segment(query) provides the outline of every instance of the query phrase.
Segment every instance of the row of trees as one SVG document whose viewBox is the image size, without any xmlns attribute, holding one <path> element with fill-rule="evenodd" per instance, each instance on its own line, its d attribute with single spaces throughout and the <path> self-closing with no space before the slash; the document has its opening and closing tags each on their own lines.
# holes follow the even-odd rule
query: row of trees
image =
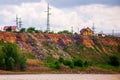
<svg viewBox="0 0 120 80">
<path fill-rule="evenodd" d="M 35 27 L 30 27 L 28 28 L 22 28 L 18 31 L 21 32 L 23 32 L 34 33 L 32 32 L 37 33 L 56 33 L 52 31 L 50 32 L 44 31 L 35 29 Z M 73 33 L 67 30 L 65 30 L 57 32 L 57 34 L 71 34 Z M 12 30 L 10 29 L 6 30 L 10 32 Z"/>
<path fill-rule="evenodd" d="M 12 43 L 4 43 L 2 48 L 0 48 L 1 49 L 0 52 L 0 69 L 5 70 L 25 70 L 26 66 L 26 56 L 25 58 L 24 54 L 22 54 L 18 53 L 18 48 L 16 44 Z"/>
<path fill-rule="evenodd" d="M 38 30 L 33 27 L 29 27 L 28 29 L 24 28 L 22 28 L 21 27 L 20 32 L 26 32 L 33 33 L 31 32 L 40 33 L 49 33 L 46 31 Z M 67 30 L 62 30 L 64 31 L 59 31 L 58 34 L 71 34 L 73 33 Z M 53 30 L 52 32 L 48 32 L 50 33 L 54 33 Z"/>
<path fill-rule="evenodd" d="M 23 32 L 34 33 L 32 32 L 37 33 L 54 33 L 52 30 L 51 32 L 39 30 L 35 29 L 35 27 L 30 27 L 28 28 L 22 28 L 18 31 L 21 32 Z M 71 34 L 73 33 L 67 30 L 63 30 L 63 31 L 56 32 L 59 34 Z M 7 30 L 6 28 L 6 31 L 11 32 L 12 30 L 12 28 L 10 26 Z M 77 34 L 76 32 L 75 34 Z M 16 31 L 15 30 L 15 32 L 16 32 Z"/>
</svg>

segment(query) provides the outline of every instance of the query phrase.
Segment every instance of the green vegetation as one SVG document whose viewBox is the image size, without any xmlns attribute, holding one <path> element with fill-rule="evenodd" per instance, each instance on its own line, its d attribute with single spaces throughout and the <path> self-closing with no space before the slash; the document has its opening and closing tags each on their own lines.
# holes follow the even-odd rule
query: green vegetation
<svg viewBox="0 0 120 80">
<path fill-rule="evenodd" d="M 12 43 L 4 43 L 4 44 L 0 51 L 0 69 L 9 70 L 25 70 L 26 66 L 26 58 L 23 54 L 19 54 L 18 52 L 18 48 L 16 44 Z"/>
<path fill-rule="evenodd" d="M 59 31 L 58 34 L 72 34 L 72 32 L 70 32 L 67 30 L 62 30 L 64 31 Z"/>
<path fill-rule="evenodd" d="M 12 30 L 11 26 L 10 28 L 9 26 L 6 30 L 6 31 L 11 32 Z"/>
<path fill-rule="evenodd" d="M 110 59 L 108 63 L 113 66 L 119 66 L 120 65 L 120 61 L 119 57 L 115 55 L 112 55 L 108 58 Z"/>
<path fill-rule="evenodd" d="M 120 45 L 118 45 L 118 48 L 117 46 L 118 49 L 119 54 L 120 52 Z"/>
<path fill-rule="evenodd" d="M 45 66 L 55 69 L 61 69 L 61 66 L 58 60 L 56 60 L 51 56 L 49 56 L 45 62 Z"/>
<path fill-rule="evenodd" d="M 33 33 L 31 32 L 38 33 L 43 33 L 43 31 L 35 29 L 35 27 L 29 27 L 27 30 L 28 33 Z"/>
<path fill-rule="evenodd" d="M 25 32 L 26 30 L 26 28 L 21 28 L 19 32 Z"/>
<path fill-rule="evenodd" d="M 35 31 L 35 28 L 33 27 L 29 27 L 27 30 L 27 32 L 31 33 Z"/>
</svg>

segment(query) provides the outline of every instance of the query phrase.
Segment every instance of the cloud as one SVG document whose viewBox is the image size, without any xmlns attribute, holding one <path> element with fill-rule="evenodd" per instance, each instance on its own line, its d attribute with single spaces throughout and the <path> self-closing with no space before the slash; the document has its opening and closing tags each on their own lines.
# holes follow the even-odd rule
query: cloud
<svg viewBox="0 0 120 80">
<path fill-rule="evenodd" d="M 102 31 L 107 32 L 111 32 L 113 28 L 116 30 L 120 30 L 119 21 L 120 23 L 120 14 L 119 16 L 120 10 L 120 6 L 111 6 L 96 4 L 90 4 L 92 5 L 87 5 L 77 6 L 69 8 L 57 8 L 51 5 L 49 6 L 51 7 L 50 12 L 51 13 L 50 18 L 50 22 L 51 30 L 58 31 L 68 29 L 66 30 L 71 30 L 72 25 L 74 27 L 74 31 L 78 31 L 78 26 L 81 30 L 84 27 L 88 27 L 86 26 L 92 27 L 92 24 L 95 23 L 96 30 L 97 32 Z M 0 21 L 1 28 L 4 25 L 15 25 L 15 20 L 16 14 L 20 17 L 22 18 L 23 23 L 23 27 L 28 27 L 33 26 L 39 29 L 41 29 L 45 30 L 46 28 L 46 19 L 47 13 L 45 12 L 47 7 L 47 2 L 43 0 L 37 3 L 33 3 L 31 2 L 27 3 L 23 3 L 20 5 L 1 5 L 0 8 L 0 15 L 1 23 Z"/>
</svg>

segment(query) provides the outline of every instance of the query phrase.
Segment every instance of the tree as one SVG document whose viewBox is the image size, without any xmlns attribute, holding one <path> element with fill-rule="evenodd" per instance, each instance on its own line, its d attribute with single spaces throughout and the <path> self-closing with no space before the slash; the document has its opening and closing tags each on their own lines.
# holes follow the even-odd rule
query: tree
<svg viewBox="0 0 120 80">
<path fill-rule="evenodd" d="M 0 51 L 0 69 L 5 69 L 5 55 L 2 51 L 1 49 Z"/>
<path fill-rule="evenodd" d="M 1 52 L 2 56 L 1 55 L 0 60 L 2 60 L 0 63 L 2 66 L 2 67 L 5 66 L 5 69 L 8 70 L 13 70 L 17 69 L 22 70 L 26 67 L 26 58 L 22 55 L 18 53 L 18 48 L 16 44 L 14 43 L 5 43 L 3 47 L 2 48 L 3 55 Z"/>
<path fill-rule="evenodd" d="M 22 28 L 21 27 L 20 32 L 25 32 L 26 30 L 26 28 Z"/>
<path fill-rule="evenodd" d="M 12 27 L 8 27 L 6 30 L 6 31 L 11 32 L 12 31 Z"/>
<path fill-rule="evenodd" d="M 26 62 L 27 60 L 25 56 L 26 55 L 21 54 L 20 56 L 19 54 L 19 60 L 20 70 L 25 70 L 26 66 Z"/>
<path fill-rule="evenodd" d="M 67 30 L 62 30 L 64 31 L 59 31 L 58 34 L 72 34 L 72 32 L 70 32 Z"/>
<path fill-rule="evenodd" d="M 35 31 L 35 28 L 33 27 L 29 27 L 27 30 L 27 32 L 31 33 Z"/>
</svg>

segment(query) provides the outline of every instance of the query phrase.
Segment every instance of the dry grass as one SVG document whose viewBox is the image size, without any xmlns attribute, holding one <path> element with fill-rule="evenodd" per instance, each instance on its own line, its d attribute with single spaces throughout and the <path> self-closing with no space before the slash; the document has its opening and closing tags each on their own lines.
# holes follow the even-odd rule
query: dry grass
<svg viewBox="0 0 120 80">
<path fill-rule="evenodd" d="M 43 62 L 37 59 L 27 59 L 27 65 L 30 66 L 39 66 L 43 65 Z"/>
</svg>

